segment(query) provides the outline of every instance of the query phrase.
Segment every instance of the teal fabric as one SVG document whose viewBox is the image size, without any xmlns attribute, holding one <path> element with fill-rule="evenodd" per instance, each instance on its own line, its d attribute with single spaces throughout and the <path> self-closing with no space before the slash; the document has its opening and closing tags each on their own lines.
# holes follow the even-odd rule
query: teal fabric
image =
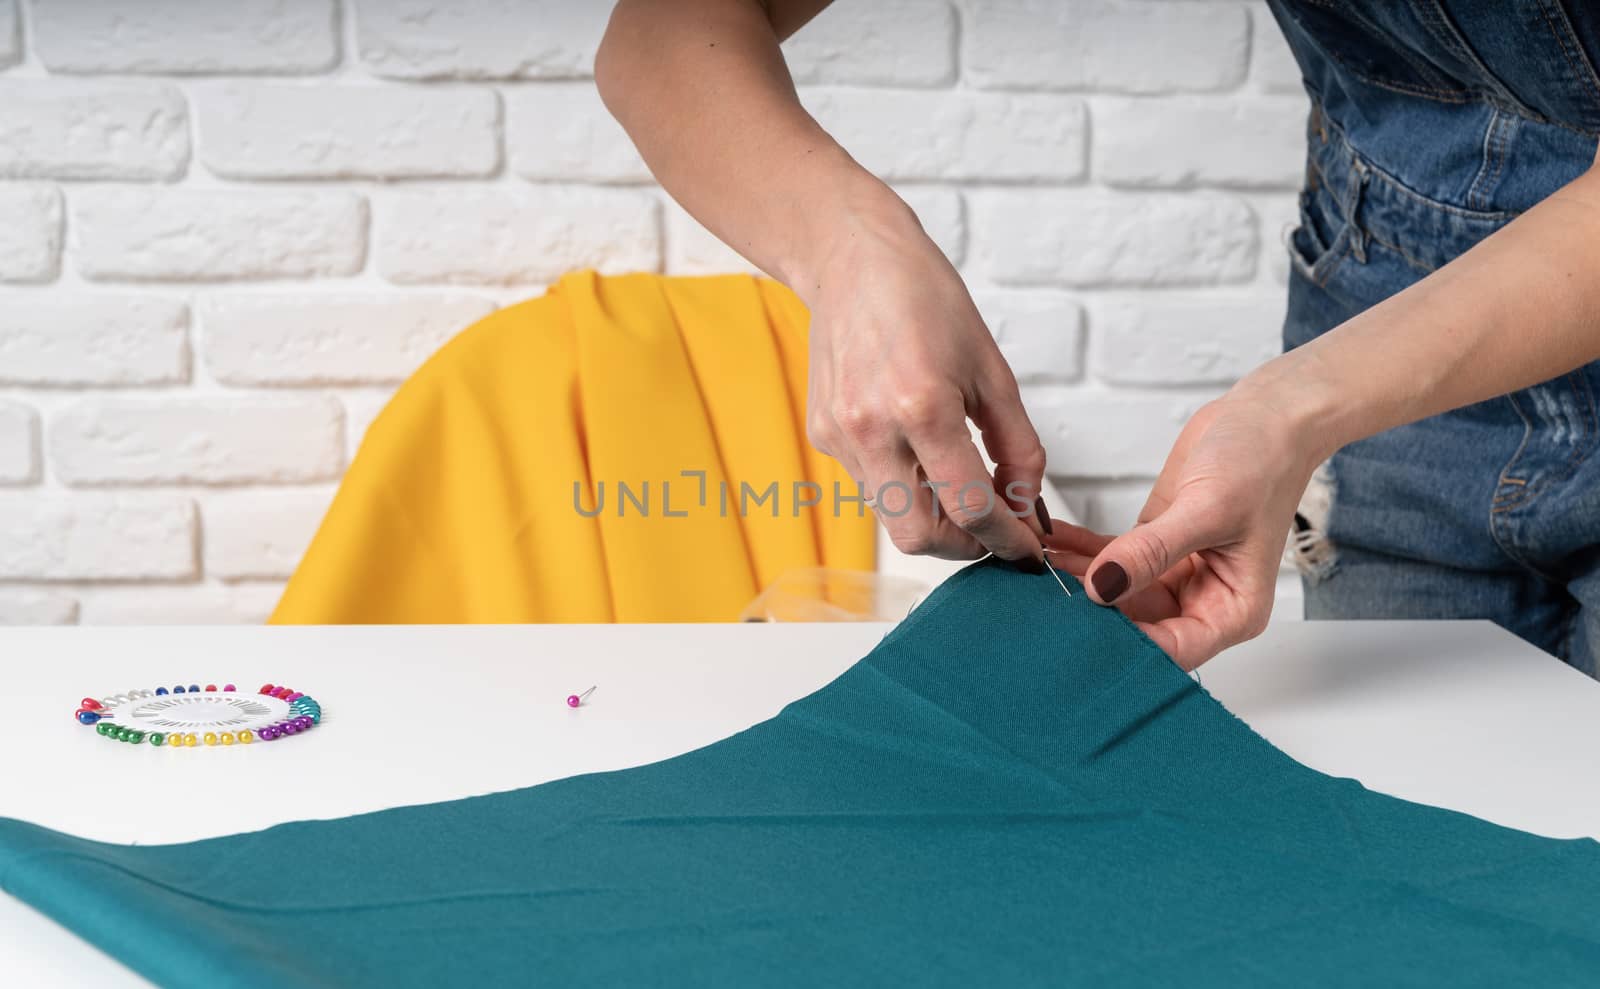
<svg viewBox="0 0 1600 989">
<path fill-rule="evenodd" d="M 121 847 L 80 840 L 15 821 L 0 821 L 0 884 L 161 984 L 175 986 L 429 986 L 524 982 L 683 985 L 1079 984 L 1592 985 L 1600 978 L 1600 844 L 1546 839 L 1376 794 L 1299 766 L 1231 716 L 1116 613 L 1063 594 L 1052 578 L 981 563 L 954 577 L 864 659 L 829 686 L 738 736 L 658 764 L 496 795 L 173 846 Z M 273 883 L 229 882 L 267 872 Z"/>
</svg>

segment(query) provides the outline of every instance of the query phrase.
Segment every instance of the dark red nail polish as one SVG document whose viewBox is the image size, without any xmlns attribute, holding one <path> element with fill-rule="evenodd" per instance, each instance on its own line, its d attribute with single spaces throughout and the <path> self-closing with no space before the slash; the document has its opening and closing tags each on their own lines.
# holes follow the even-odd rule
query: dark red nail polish
<svg viewBox="0 0 1600 989">
<path fill-rule="evenodd" d="M 1111 603 L 1127 589 L 1129 582 L 1125 569 L 1115 562 L 1107 562 L 1099 567 L 1092 576 L 1093 585 L 1104 602 Z"/>
<path fill-rule="evenodd" d="M 1045 535 L 1051 535 L 1053 531 L 1050 517 L 1042 497 L 1036 497 L 1035 506 L 1036 516 Z"/>
<path fill-rule="evenodd" d="M 1034 575 L 1044 574 L 1045 566 L 1043 559 L 1029 556 L 1013 561 L 1013 565 L 1024 572 Z"/>
</svg>

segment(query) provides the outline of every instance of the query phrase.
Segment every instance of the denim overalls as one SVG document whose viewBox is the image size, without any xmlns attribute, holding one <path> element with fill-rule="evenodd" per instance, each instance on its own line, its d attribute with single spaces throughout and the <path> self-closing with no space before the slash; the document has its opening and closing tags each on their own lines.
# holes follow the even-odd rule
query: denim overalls
<svg viewBox="0 0 1600 989">
<path fill-rule="evenodd" d="M 1336 326 L 1445 264 L 1591 167 L 1600 126 L 1600 4 L 1579 0 L 1269 0 L 1303 73 L 1312 104 L 1300 224 L 1288 237 L 1291 268 L 1284 345 L 1290 349 Z M 1600 676 L 1600 366 L 1591 364 L 1558 379 L 1352 443 L 1334 455 L 1319 473 L 1301 511 L 1318 516 L 1301 536 L 1307 618 L 1488 618 L 1593 676 Z"/>
</svg>

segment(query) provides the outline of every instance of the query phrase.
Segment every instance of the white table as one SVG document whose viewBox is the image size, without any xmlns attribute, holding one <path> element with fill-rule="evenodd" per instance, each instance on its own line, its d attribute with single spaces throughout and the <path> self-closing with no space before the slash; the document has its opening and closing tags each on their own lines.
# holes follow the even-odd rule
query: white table
<svg viewBox="0 0 1600 989">
<path fill-rule="evenodd" d="M 0 720 L 0 814 L 106 842 L 167 843 L 251 831 L 293 819 L 326 818 L 518 788 L 583 772 L 624 768 L 692 750 L 750 726 L 830 681 L 872 647 L 889 627 L 882 624 L 466 627 L 70 629 L 0 629 L 6 716 Z M 1285 622 L 1202 668 L 1203 682 L 1224 704 L 1285 751 L 1316 769 L 1357 779 L 1374 789 L 1555 837 L 1600 836 L 1600 685 L 1485 622 Z M 309 737 L 243 747 L 168 750 L 111 743 L 71 719 L 79 698 L 180 683 L 225 681 L 252 692 L 266 681 L 300 687 L 324 702 L 327 717 Z M 7 896 L 0 895 L 0 965 L 9 986 L 143 986 L 143 981 L 75 936 Z M 296 802 L 258 801 L 262 779 L 293 782 Z M 594 684 L 599 686 L 583 709 L 570 710 L 563 699 Z"/>
</svg>

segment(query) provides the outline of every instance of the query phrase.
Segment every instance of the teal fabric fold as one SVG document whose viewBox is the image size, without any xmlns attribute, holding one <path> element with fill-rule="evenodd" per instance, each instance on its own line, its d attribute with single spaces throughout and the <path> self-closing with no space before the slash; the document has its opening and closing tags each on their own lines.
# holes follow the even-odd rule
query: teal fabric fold
<svg viewBox="0 0 1600 989">
<path fill-rule="evenodd" d="M 985 562 L 959 573 L 842 677 L 766 722 L 706 748 L 649 766 L 558 781 L 525 790 L 172 846 L 120 847 L 77 839 L 13 820 L 0 821 L 0 885 L 164 986 L 430 986 L 522 982 L 677 985 L 1244 985 L 1593 984 L 1600 976 L 1600 844 L 1547 839 L 1381 795 L 1297 765 L 1229 714 L 1117 613 L 1065 595 L 1052 579 Z M 278 865 L 280 882 L 229 882 Z"/>
</svg>

